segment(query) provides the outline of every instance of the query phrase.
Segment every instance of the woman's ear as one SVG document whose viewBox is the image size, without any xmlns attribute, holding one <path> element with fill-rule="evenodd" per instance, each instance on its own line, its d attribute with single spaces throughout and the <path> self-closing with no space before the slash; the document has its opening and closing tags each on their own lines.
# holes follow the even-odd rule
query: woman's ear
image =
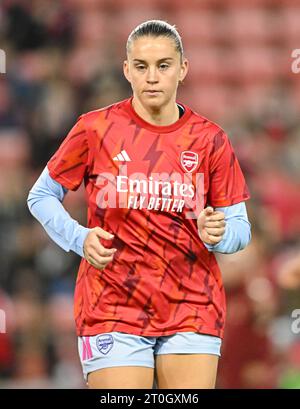
<svg viewBox="0 0 300 409">
<path fill-rule="evenodd" d="M 123 72 L 125 77 L 128 81 L 129 82 L 131 83 L 131 81 L 129 69 L 129 65 L 128 60 L 125 60 L 123 63 Z"/>
<path fill-rule="evenodd" d="M 187 59 L 185 57 L 181 65 L 181 70 L 179 80 L 179 84 L 182 84 L 188 72 L 189 67 L 189 63 Z"/>
</svg>

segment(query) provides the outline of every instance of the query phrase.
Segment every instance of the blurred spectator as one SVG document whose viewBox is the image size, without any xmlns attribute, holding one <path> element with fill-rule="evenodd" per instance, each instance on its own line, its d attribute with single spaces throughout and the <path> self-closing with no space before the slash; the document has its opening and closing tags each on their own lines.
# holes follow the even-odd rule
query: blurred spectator
<svg viewBox="0 0 300 409">
<path fill-rule="evenodd" d="M 126 36 L 142 19 L 163 18 L 176 25 L 182 35 L 187 56 L 191 64 L 190 75 L 180 89 L 179 98 L 201 114 L 219 123 L 229 134 L 248 182 L 252 198 L 247 205 L 253 238 L 250 246 L 242 252 L 231 256 L 218 256 L 227 292 L 228 314 L 218 384 L 219 388 L 299 388 L 300 370 L 299 335 L 292 331 L 292 311 L 299 309 L 300 273 L 300 200 L 299 75 L 292 73 L 289 59 L 293 48 L 298 48 L 300 8 L 293 0 L 276 0 L 276 6 L 271 8 L 268 0 L 257 2 L 246 12 L 238 1 L 174 1 L 168 2 L 125 0 L 109 1 L 93 0 L 2 0 L 0 7 L 0 45 L 7 55 L 7 74 L 0 75 L 0 309 L 6 312 L 7 333 L 0 335 L 0 386 L 7 387 L 85 388 L 78 357 L 72 310 L 73 294 L 79 258 L 74 254 L 67 254 L 50 241 L 41 227 L 29 214 L 26 204 L 28 191 L 79 115 L 90 110 L 97 109 L 128 97 L 132 91 L 122 73 Z M 75 219 L 84 224 L 86 217 L 83 188 L 74 194 L 69 192 L 65 200 L 66 206 Z M 278 30 L 282 25 L 288 30 Z"/>
<path fill-rule="evenodd" d="M 300 288 L 300 249 L 296 253 L 290 254 L 288 258 L 283 262 L 279 269 L 277 276 L 278 285 L 285 289 L 295 289 Z"/>
</svg>

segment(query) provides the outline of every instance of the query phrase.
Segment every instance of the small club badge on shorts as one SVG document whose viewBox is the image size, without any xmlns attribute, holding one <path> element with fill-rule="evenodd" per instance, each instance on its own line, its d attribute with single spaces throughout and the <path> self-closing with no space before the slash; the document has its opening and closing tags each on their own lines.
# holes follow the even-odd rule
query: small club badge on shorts
<svg viewBox="0 0 300 409">
<path fill-rule="evenodd" d="M 198 154 L 194 152 L 190 151 L 185 151 L 181 152 L 181 158 L 180 156 L 181 161 L 181 165 L 186 172 L 190 173 L 194 171 L 197 167 L 198 165 Z"/>
<path fill-rule="evenodd" d="M 99 335 L 96 339 L 96 345 L 98 349 L 101 353 L 105 355 L 112 349 L 114 342 L 113 336 L 109 334 L 102 334 L 104 335 Z"/>
</svg>

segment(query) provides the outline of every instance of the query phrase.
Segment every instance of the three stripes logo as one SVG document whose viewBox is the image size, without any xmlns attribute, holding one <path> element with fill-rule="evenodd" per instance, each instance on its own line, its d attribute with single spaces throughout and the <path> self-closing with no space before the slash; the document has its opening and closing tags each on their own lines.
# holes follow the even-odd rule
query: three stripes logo
<svg viewBox="0 0 300 409">
<path fill-rule="evenodd" d="M 92 351 L 90 343 L 90 337 L 86 336 L 88 337 L 82 337 L 82 359 L 83 361 L 89 359 L 93 357 Z"/>
<path fill-rule="evenodd" d="M 123 149 L 120 153 L 113 158 L 114 161 L 131 161 L 131 160 L 126 151 L 124 150 Z"/>
</svg>

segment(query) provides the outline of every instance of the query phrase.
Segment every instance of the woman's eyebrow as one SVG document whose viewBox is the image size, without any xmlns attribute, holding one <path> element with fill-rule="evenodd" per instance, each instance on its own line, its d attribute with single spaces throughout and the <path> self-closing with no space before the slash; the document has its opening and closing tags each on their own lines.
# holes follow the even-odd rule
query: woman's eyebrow
<svg viewBox="0 0 300 409">
<path fill-rule="evenodd" d="M 167 58 L 163 58 L 157 61 L 160 62 L 158 63 L 169 60 L 173 60 L 173 58 L 171 57 L 165 57 Z M 132 60 L 135 62 L 147 63 L 147 61 L 140 59 L 135 58 L 135 59 Z"/>
</svg>

